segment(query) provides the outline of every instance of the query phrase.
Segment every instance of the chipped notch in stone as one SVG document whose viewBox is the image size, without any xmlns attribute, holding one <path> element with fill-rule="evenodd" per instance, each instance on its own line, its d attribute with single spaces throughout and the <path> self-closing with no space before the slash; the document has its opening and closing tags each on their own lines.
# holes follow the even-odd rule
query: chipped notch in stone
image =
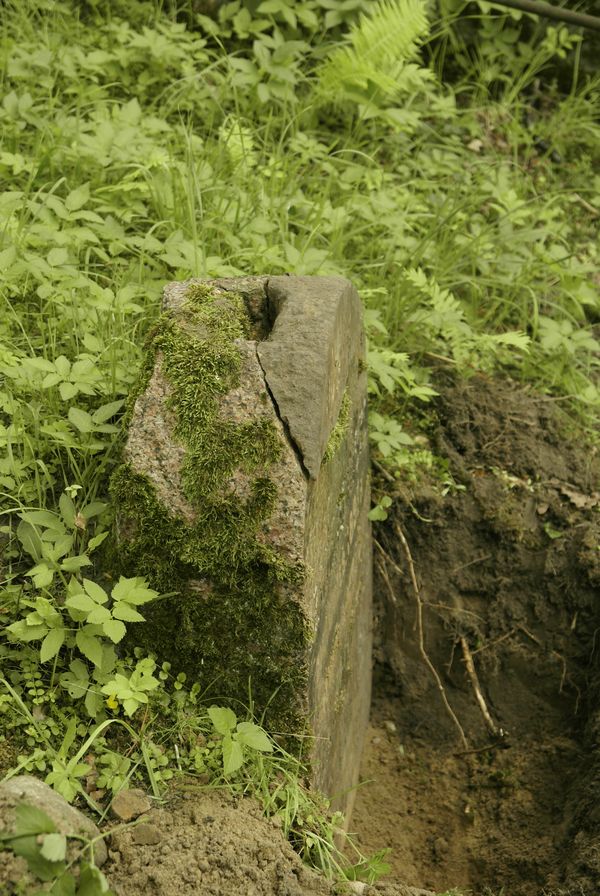
<svg viewBox="0 0 600 896">
<path fill-rule="evenodd" d="M 339 419 L 353 359 L 347 332 L 360 332 L 362 313 L 359 297 L 351 283 L 345 279 L 333 277 L 281 277 L 270 277 L 266 286 L 269 314 L 272 325 L 269 337 L 258 344 L 259 356 L 269 388 L 282 420 L 289 427 L 290 438 L 298 448 L 310 477 L 316 479 L 326 454 L 330 436 Z"/>
<path fill-rule="evenodd" d="M 272 326 L 272 321 L 269 315 L 269 306 L 267 294 L 268 277 L 223 278 L 212 280 L 196 278 L 181 282 L 175 281 L 166 285 L 163 296 L 162 306 L 163 310 L 185 318 L 184 312 L 190 288 L 197 286 L 204 286 L 209 287 L 213 295 L 227 297 L 227 293 L 235 293 L 243 298 L 251 325 L 252 331 L 250 335 L 253 340 L 259 341 L 267 338 Z"/>
</svg>

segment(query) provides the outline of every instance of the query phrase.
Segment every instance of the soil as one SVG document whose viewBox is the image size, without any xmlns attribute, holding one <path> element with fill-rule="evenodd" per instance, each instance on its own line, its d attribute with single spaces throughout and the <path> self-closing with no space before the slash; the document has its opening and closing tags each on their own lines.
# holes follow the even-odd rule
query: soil
<svg viewBox="0 0 600 896">
<path fill-rule="evenodd" d="M 600 561 L 599 467 L 597 453 L 565 432 L 554 402 L 510 383 L 476 376 L 464 382 L 442 379 L 431 428 L 431 449 L 448 459 L 450 472 L 461 488 L 443 497 L 430 481 L 390 486 L 398 492 L 392 516 L 377 528 L 375 552 L 378 635 L 372 720 L 361 775 L 372 782 L 359 789 L 352 824 L 365 851 L 390 846 L 393 874 L 407 883 L 445 892 L 456 886 L 469 893 L 520 896 L 596 896 L 600 891 L 600 730 L 598 656 Z M 444 695 L 457 721 L 443 704 Z M 439 687 L 428 661 L 439 677 Z"/>
</svg>

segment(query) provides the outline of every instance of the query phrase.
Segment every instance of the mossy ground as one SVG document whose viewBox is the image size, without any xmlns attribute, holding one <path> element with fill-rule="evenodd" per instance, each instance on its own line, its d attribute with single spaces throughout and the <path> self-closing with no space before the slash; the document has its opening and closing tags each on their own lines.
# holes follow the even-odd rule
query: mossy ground
<svg viewBox="0 0 600 896">
<path fill-rule="evenodd" d="M 181 474 L 182 490 L 196 516 L 192 524 L 174 516 L 161 501 L 151 480 L 125 463 L 113 474 L 112 489 L 122 536 L 117 547 L 121 569 L 129 575 L 145 575 L 160 592 L 177 594 L 163 599 L 147 611 L 147 623 L 131 627 L 135 643 L 157 654 L 221 699 L 253 701 L 258 712 L 268 708 L 270 730 L 297 731 L 304 727 L 297 695 L 305 692 L 307 632 L 302 612 L 285 594 L 302 580 L 303 568 L 290 563 L 257 536 L 272 512 L 277 490 L 269 475 L 270 466 L 281 457 L 282 443 L 273 422 L 263 417 L 240 423 L 221 419 L 218 399 L 240 384 L 241 354 L 235 340 L 251 336 L 251 325 L 242 296 L 197 284 L 189 289 L 185 308 L 164 313 L 154 329 L 146 346 L 146 362 L 135 395 L 146 389 L 160 352 L 161 371 L 173 390 L 168 403 L 176 418 L 174 436 L 185 445 L 186 454 Z M 231 475 L 240 469 L 250 480 L 249 496 L 243 501 L 226 487 Z"/>
</svg>

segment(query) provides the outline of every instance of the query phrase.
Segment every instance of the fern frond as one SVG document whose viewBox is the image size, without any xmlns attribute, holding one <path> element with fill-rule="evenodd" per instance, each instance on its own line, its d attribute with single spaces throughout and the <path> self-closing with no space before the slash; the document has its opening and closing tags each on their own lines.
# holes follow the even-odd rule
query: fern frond
<svg viewBox="0 0 600 896">
<path fill-rule="evenodd" d="M 318 80 L 316 94 L 319 99 L 336 102 L 344 98 L 362 102 L 369 97 L 360 94 L 379 90 L 388 97 L 401 89 L 398 79 L 404 64 L 414 56 L 419 42 L 427 33 L 428 25 L 423 0 L 379 0 L 368 17 L 363 15 L 350 31 L 348 45 L 334 50 L 317 72 Z"/>
</svg>

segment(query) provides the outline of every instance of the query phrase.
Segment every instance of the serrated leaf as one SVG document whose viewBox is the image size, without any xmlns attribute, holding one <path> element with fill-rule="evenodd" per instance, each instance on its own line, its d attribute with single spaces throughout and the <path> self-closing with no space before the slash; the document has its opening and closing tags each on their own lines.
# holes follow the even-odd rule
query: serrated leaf
<svg viewBox="0 0 600 896">
<path fill-rule="evenodd" d="M 115 601 L 125 601 L 130 604 L 139 605 L 146 603 L 153 600 L 158 597 L 158 593 L 152 589 L 148 588 L 145 579 L 138 577 L 128 578 L 121 576 L 118 582 L 112 590 L 112 596 Z"/>
<path fill-rule="evenodd" d="M 111 619 L 111 612 L 105 607 L 96 604 L 94 608 L 88 615 L 86 621 L 90 624 L 98 624 L 103 625 Z"/>
<path fill-rule="evenodd" d="M 77 647 L 84 656 L 97 667 L 101 666 L 103 657 L 102 652 L 102 646 L 100 640 L 94 635 L 88 633 L 83 629 L 77 632 L 75 640 Z"/>
<path fill-rule="evenodd" d="M 86 411 L 76 407 L 70 407 L 68 414 L 68 419 L 77 430 L 83 433 L 88 433 L 92 431 L 94 427 L 91 415 Z"/>
<path fill-rule="evenodd" d="M 64 860 L 66 856 L 67 843 L 67 839 L 65 835 L 60 833 L 47 833 L 42 839 L 40 850 L 41 855 L 50 862 L 60 862 Z"/>
<path fill-rule="evenodd" d="M 81 594 L 76 594 L 67 598 L 65 602 L 66 606 L 83 612 L 88 613 L 97 607 L 96 602 L 88 595 L 80 593 Z"/>
<path fill-rule="evenodd" d="M 224 735 L 229 735 L 232 730 L 236 728 L 237 718 L 234 712 L 229 708 L 225 707 L 211 706 L 208 710 L 208 714 L 217 732 Z"/>
<path fill-rule="evenodd" d="M 59 652 L 65 640 L 65 630 L 62 628 L 55 628 L 50 630 L 42 642 L 40 649 L 40 661 L 44 663 L 55 657 Z"/>
<path fill-rule="evenodd" d="M 242 722 L 237 725 L 237 733 L 239 741 L 252 749 L 262 752 L 273 752 L 273 746 L 266 732 L 260 727 L 254 723 L 246 721 Z"/>
<path fill-rule="evenodd" d="M 225 735 L 222 745 L 223 761 L 223 771 L 226 776 L 231 775 L 241 767 L 244 759 L 242 746 L 238 741 L 233 739 L 229 735 Z"/>
<path fill-rule="evenodd" d="M 83 586 L 86 593 L 98 604 L 105 604 L 108 600 L 108 596 L 104 590 L 96 583 L 91 580 L 84 578 L 83 581 Z"/>
<path fill-rule="evenodd" d="M 14 639 L 25 642 L 40 640 L 45 637 L 48 631 L 48 626 L 40 624 L 28 626 L 26 620 L 21 620 L 8 626 L 5 629 L 10 635 Z"/>
<path fill-rule="evenodd" d="M 117 643 L 122 640 L 126 633 L 126 628 L 123 622 L 114 619 L 102 623 L 103 632 L 115 643 Z"/>
<path fill-rule="evenodd" d="M 122 620 L 125 622 L 142 622 L 146 620 L 138 611 L 125 602 L 117 602 L 112 609 L 112 614 L 114 618 Z"/>
<path fill-rule="evenodd" d="M 45 563 L 36 565 L 26 574 L 31 576 L 37 589 L 46 588 L 52 583 L 54 576 L 54 571 Z"/>
</svg>

